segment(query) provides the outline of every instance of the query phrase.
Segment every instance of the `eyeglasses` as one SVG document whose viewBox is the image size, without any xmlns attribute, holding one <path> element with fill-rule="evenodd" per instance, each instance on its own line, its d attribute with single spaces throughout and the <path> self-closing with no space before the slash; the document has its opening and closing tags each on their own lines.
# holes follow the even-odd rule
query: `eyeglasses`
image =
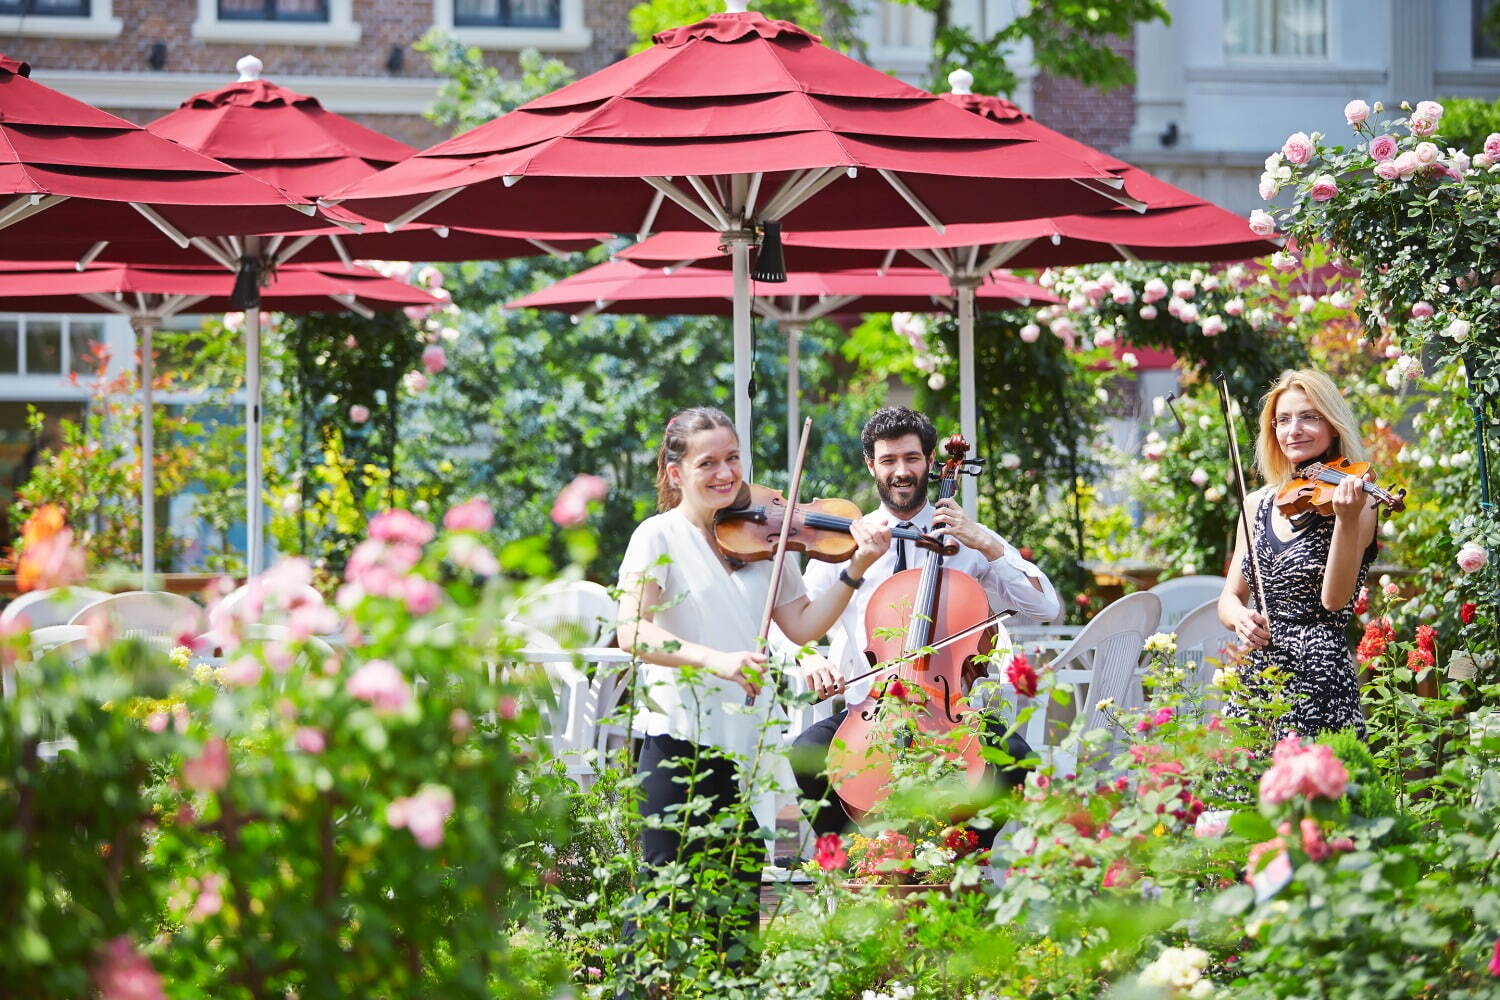
<svg viewBox="0 0 1500 1000">
<path fill-rule="evenodd" d="M 1290 428 L 1294 423 L 1304 425 L 1311 429 L 1315 429 L 1327 421 L 1321 414 L 1311 411 L 1293 415 L 1288 414 L 1277 416 L 1272 423 L 1276 430 L 1285 430 Z"/>
</svg>

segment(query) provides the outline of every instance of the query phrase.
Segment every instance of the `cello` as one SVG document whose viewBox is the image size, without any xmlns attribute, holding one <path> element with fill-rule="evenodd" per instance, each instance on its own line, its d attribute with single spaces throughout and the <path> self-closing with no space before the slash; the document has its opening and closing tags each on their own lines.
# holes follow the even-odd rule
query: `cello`
<svg viewBox="0 0 1500 1000">
<path fill-rule="evenodd" d="M 887 796 L 895 762 L 916 742 L 916 729 L 958 768 L 971 786 L 980 784 L 985 771 L 979 713 L 967 701 L 968 689 L 988 668 L 977 659 L 995 648 L 1003 628 L 996 623 L 977 630 L 974 625 L 1004 617 L 991 615 L 987 593 L 973 576 L 943 567 L 943 554 L 935 551 L 921 569 L 907 569 L 886 579 L 873 594 L 866 611 L 866 654 L 872 662 L 895 661 L 876 675 L 866 700 L 851 706 L 829 749 L 828 778 L 847 813 L 858 822 Z M 956 434 L 943 444 L 948 457 L 938 475 L 939 499 L 953 497 L 969 445 Z"/>
</svg>

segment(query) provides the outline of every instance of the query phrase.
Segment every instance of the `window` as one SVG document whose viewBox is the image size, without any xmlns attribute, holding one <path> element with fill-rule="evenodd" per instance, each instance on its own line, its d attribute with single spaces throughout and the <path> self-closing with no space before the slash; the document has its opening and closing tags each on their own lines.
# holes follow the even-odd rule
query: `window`
<svg viewBox="0 0 1500 1000">
<path fill-rule="evenodd" d="M 462 27 L 516 27 L 557 28 L 561 26 L 561 0 L 454 0 L 454 25 Z"/>
<path fill-rule="evenodd" d="M 1224 50 L 1230 56 L 1312 58 L 1325 57 L 1327 53 L 1327 0 L 1224 0 Z"/>
<path fill-rule="evenodd" d="M 19 15 L 87 18 L 91 15 L 90 0 L 0 0 L 0 15 Z"/>
<path fill-rule="evenodd" d="M 285 21 L 327 22 L 329 18 L 327 4 L 322 0 L 219 0 L 218 16 L 224 20 Z"/>
<path fill-rule="evenodd" d="M 61 376 L 72 374 L 86 376 L 96 374 L 101 363 L 100 348 L 105 339 L 104 323 L 98 320 L 20 317 L 0 319 L 0 375 L 22 375 Z"/>
<path fill-rule="evenodd" d="M 1500 3 L 1495 0 L 1473 0 L 1473 9 L 1472 56 L 1476 59 L 1500 59 Z"/>
</svg>

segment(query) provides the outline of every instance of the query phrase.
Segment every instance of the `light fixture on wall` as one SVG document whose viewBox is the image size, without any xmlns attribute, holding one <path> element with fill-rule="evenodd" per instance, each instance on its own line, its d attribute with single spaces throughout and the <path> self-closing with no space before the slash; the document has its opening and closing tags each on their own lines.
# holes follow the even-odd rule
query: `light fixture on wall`
<svg viewBox="0 0 1500 1000">
<path fill-rule="evenodd" d="M 402 71 L 404 64 L 404 51 L 402 45 L 393 45 L 387 58 L 385 64 L 386 70 L 392 75 L 399 75 Z"/>
<path fill-rule="evenodd" d="M 154 70 L 159 71 L 165 68 L 167 60 L 167 47 L 165 41 L 155 41 L 150 47 L 147 58 L 148 65 Z"/>
<path fill-rule="evenodd" d="M 1163 147 L 1170 147 L 1175 146 L 1179 138 L 1179 129 L 1176 121 L 1170 121 L 1164 131 L 1159 136 L 1159 141 Z"/>
</svg>

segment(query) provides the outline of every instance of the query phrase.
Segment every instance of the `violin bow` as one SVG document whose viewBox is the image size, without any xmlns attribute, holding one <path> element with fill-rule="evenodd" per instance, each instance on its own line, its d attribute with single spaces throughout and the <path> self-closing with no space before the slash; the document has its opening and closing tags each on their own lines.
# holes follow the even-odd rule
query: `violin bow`
<svg viewBox="0 0 1500 1000">
<path fill-rule="evenodd" d="M 1228 450 L 1239 503 L 1239 520 L 1246 539 L 1252 585 L 1259 610 L 1266 619 L 1268 633 L 1272 633 L 1271 643 L 1275 641 L 1271 626 L 1271 617 L 1263 589 L 1263 577 L 1253 536 L 1249 525 L 1247 492 L 1244 479 L 1236 427 L 1227 386 L 1227 377 L 1223 371 L 1215 372 L 1214 380 L 1218 389 L 1228 440 Z"/>
<path fill-rule="evenodd" d="M 874 666 L 865 672 L 848 679 L 844 684 L 852 684 L 884 671 L 894 664 L 911 661 L 922 656 L 929 656 L 976 633 L 1016 615 L 1015 610 L 1006 610 L 992 615 L 930 644 L 921 650 L 909 655 L 897 657 Z"/>
<path fill-rule="evenodd" d="M 772 573 L 758 632 L 758 640 L 763 651 L 769 647 L 769 630 L 784 569 L 784 557 L 799 491 L 812 420 L 810 416 L 804 421 L 796 460 L 787 490 L 787 506 L 781 530 L 771 561 Z M 754 705 L 755 698 L 747 693 L 745 705 Z"/>
</svg>

